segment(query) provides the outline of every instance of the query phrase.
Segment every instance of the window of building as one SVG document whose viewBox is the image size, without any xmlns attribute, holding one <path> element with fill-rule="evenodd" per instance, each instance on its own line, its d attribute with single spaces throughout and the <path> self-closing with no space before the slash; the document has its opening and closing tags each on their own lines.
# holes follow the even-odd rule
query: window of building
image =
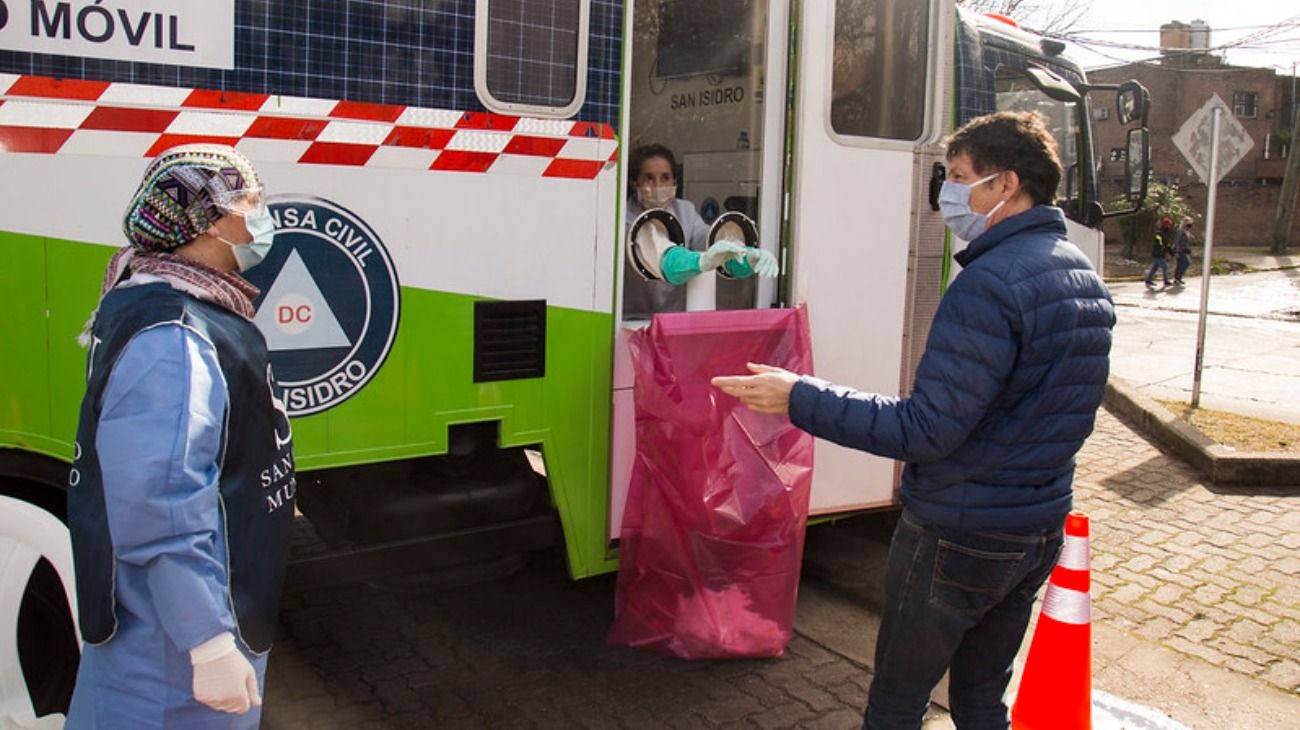
<svg viewBox="0 0 1300 730">
<path fill-rule="evenodd" d="M 1113 162 L 1123 162 L 1127 157 L 1126 147 L 1115 147 L 1110 150 L 1109 160 Z"/>
<path fill-rule="evenodd" d="M 1246 118 L 1256 118 L 1257 94 L 1253 92 L 1233 92 L 1233 112 L 1237 117 Z"/>
<path fill-rule="evenodd" d="M 474 65 L 475 90 L 485 107 L 495 112 L 564 118 L 575 114 L 581 107 L 585 96 L 590 0 L 476 0 Z"/>
<path fill-rule="evenodd" d="M 917 140 L 924 134 L 928 59 L 930 2 L 897 2 L 882 0 L 836 0 L 832 52 L 832 98 L 830 106 L 831 128 L 839 135 L 907 140 Z"/>
<path fill-rule="evenodd" d="M 1109 107 L 1094 107 L 1093 112 L 1094 120 L 1100 121 L 1109 119 L 1110 115 Z"/>
</svg>

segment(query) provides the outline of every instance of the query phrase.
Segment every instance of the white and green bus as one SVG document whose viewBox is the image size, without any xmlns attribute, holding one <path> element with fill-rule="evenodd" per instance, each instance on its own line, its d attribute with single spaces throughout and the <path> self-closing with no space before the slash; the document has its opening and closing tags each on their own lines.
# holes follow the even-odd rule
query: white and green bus
<svg viewBox="0 0 1300 730">
<path fill-rule="evenodd" d="M 1102 214 L 1089 126 L 1094 108 L 1115 103 L 1117 116 L 1140 127 L 1146 92 L 1132 85 L 1101 97 L 1060 43 L 955 8 L 952 0 L 446 0 L 438 2 L 231 0 L 0 0 L 0 286 L 5 302 L 0 363 L 0 723 L 29 727 L 66 707 L 78 655 L 70 550 L 62 515 L 86 356 L 75 340 L 96 302 L 105 263 L 123 239 L 119 220 L 148 159 L 169 146 L 197 140 L 234 144 L 255 162 L 272 197 L 278 245 L 250 277 L 262 289 L 256 321 L 265 333 L 295 432 L 299 508 L 331 550 L 295 559 L 290 578 L 307 586 L 420 567 L 500 566 L 530 550 L 561 545 L 574 579 L 613 570 L 634 445 L 631 369 L 623 333 L 646 324 L 646 312 L 624 311 L 624 289 L 644 284 L 625 265 L 626 155 L 639 144 L 662 143 L 677 153 L 679 191 L 708 221 L 737 210 L 756 222 L 757 241 L 782 263 L 776 280 L 693 279 L 692 309 L 808 306 L 818 374 L 879 392 L 906 393 L 955 247 L 934 205 L 943 174 L 942 136 L 972 116 L 1008 108 L 1037 108 L 1050 118 L 1068 171 L 1059 192 L 1075 241 L 1100 264 Z M 810 512 L 822 517 L 896 505 L 897 463 L 818 442 Z M 1145 178 L 1145 131 L 1134 128 L 1129 157 L 1134 201 Z"/>
</svg>

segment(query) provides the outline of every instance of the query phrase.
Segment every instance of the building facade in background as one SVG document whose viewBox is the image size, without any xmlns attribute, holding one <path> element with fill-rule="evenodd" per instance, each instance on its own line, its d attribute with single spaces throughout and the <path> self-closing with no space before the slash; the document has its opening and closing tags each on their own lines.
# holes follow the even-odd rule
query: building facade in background
<svg viewBox="0 0 1300 730">
<path fill-rule="evenodd" d="M 1249 134 L 1255 146 L 1222 178 L 1216 212 L 1216 243 L 1221 245 L 1270 246 L 1286 159 L 1292 150 L 1291 133 L 1296 106 L 1296 78 L 1268 68 L 1227 66 L 1221 57 L 1210 51 L 1210 28 L 1201 20 L 1187 24 L 1175 21 L 1161 27 L 1161 57 L 1157 61 L 1128 64 L 1089 71 L 1092 83 L 1119 83 L 1129 78 L 1138 80 L 1149 89 L 1153 101 L 1149 124 L 1151 136 L 1153 181 L 1175 184 L 1203 217 L 1208 190 L 1173 143 L 1174 134 L 1214 93 L 1223 99 Z M 1101 97 L 1095 97 L 1093 110 L 1102 200 L 1112 200 L 1122 193 L 1126 130 L 1114 119 L 1115 110 L 1107 107 Z M 1300 216 L 1295 217 L 1289 241 L 1293 245 L 1300 244 Z M 1118 226 L 1107 225 L 1108 238 L 1119 239 Z"/>
</svg>

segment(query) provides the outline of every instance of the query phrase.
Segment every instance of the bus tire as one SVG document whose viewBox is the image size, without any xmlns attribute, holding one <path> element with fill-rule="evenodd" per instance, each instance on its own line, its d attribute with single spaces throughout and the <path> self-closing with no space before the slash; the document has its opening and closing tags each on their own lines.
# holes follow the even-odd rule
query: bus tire
<svg viewBox="0 0 1300 730">
<path fill-rule="evenodd" d="M 0 726 L 37 727 L 66 713 L 75 682 L 79 656 L 80 640 L 75 618 L 76 614 L 71 544 L 67 527 L 59 516 L 29 501 L 0 493 Z"/>
</svg>

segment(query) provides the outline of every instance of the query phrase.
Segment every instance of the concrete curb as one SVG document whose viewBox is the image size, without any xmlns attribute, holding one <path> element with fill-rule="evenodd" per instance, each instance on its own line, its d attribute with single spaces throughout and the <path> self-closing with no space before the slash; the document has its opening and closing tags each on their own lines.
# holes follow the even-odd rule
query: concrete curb
<svg viewBox="0 0 1300 730">
<path fill-rule="evenodd" d="M 1112 375 L 1107 384 L 1104 401 L 1110 409 L 1131 419 L 1138 428 L 1194 467 L 1215 484 L 1285 486 L 1300 486 L 1300 456 L 1265 452 L 1239 452 L 1218 444 L 1197 429 L 1183 421 L 1130 384 Z"/>
</svg>

